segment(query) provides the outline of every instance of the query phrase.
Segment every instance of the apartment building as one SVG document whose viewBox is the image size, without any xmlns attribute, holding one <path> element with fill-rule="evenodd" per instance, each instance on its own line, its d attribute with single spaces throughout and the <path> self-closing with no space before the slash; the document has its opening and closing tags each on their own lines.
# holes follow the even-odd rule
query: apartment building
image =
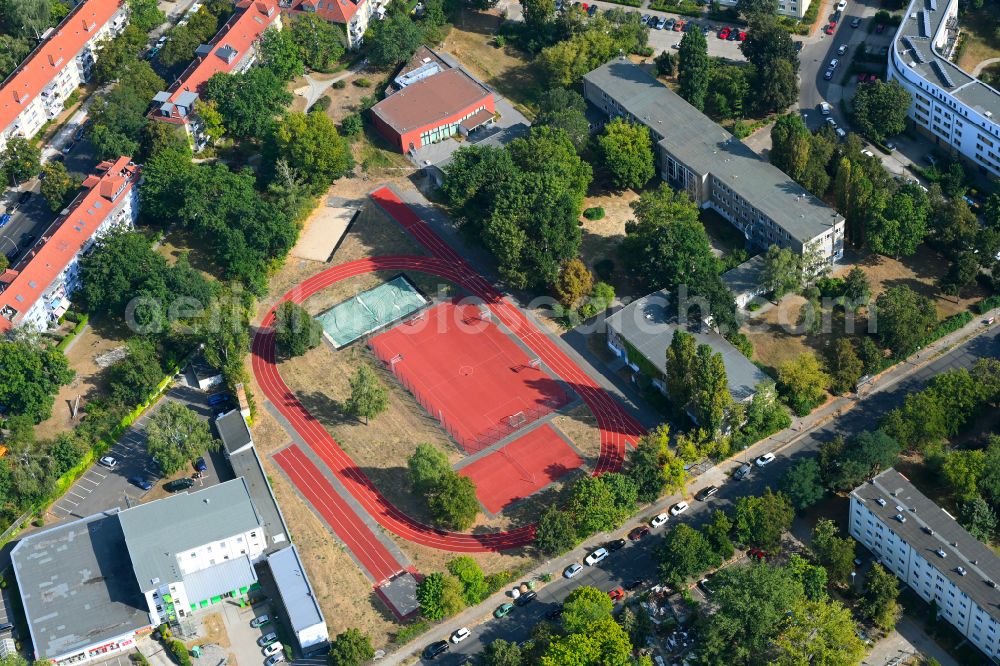
<svg viewBox="0 0 1000 666">
<path fill-rule="evenodd" d="M 940 146 L 956 151 L 983 171 L 995 177 L 1000 176 L 1000 92 L 967 73 L 949 60 L 957 43 L 958 31 L 958 0 L 912 0 L 891 45 L 888 66 L 888 78 L 899 82 L 912 96 L 909 114 L 917 126 Z"/>
<path fill-rule="evenodd" d="M 686 191 L 701 207 L 714 209 L 744 234 L 748 245 L 761 249 L 776 245 L 832 263 L 843 257 L 845 219 L 771 164 L 763 160 L 747 146 L 657 80 L 643 68 L 623 58 L 609 62 L 584 76 L 584 97 L 609 117 L 622 117 L 648 127 L 654 141 L 658 172 L 662 178 L 677 189 Z"/>
<path fill-rule="evenodd" d="M 199 99 L 202 86 L 216 73 L 240 74 L 249 70 L 258 60 L 258 44 L 264 32 L 269 28 L 281 29 L 280 11 L 275 0 L 245 0 L 238 3 L 236 12 L 216 35 L 210 44 L 201 45 L 197 50 L 195 59 L 169 88 L 156 94 L 153 99 L 154 110 L 150 114 L 159 120 L 183 126 L 191 139 L 196 151 L 203 149 L 209 141 L 196 114 L 195 104 Z"/>
<path fill-rule="evenodd" d="M 345 29 L 349 49 L 356 49 L 360 47 L 372 16 L 375 12 L 375 0 L 280 0 L 280 6 L 283 12 L 293 15 L 312 16 L 325 21 L 340 25 Z"/>
<path fill-rule="evenodd" d="M 79 260 L 97 240 L 115 228 L 133 226 L 138 213 L 138 184 L 140 169 L 127 157 L 121 157 L 113 162 L 104 162 L 98 165 L 96 174 L 89 176 L 82 184 L 83 190 L 63 212 L 30 251 L 25 254 L 17 264 L 0 274 L 0 332 L 21 326 L 40 331 L 57 321 L 68 309 L 73 292 L 80 286 Z"/>
<path fill-rule="evenodd" d="M 776 13 L 783 16 L 799 19 L 804 17 L 811 3 L 811 0 L 777 0 L 777 8 Z M 719 0 L 720 5 L 726 7 L 736 7 L 738 3 L 737 0 Z"/>
<path fill-rule="evenodd" d="M 973 537 L 949 514 L 917 490 L 907 478 L 892 468 L 851 492 L 849 533 L 873 553 L 878 561 L 927 602 L 936 604 L 938 616 L 947 621 L 994 662 L 1000 661 L 1000 591 L 996 588 L 1000 577 L 1000 560 L 991 549 Z"/>
<path fill-rule="evenodd" d="M 65 101 L 72 91 L 89 80 L 101 43 L 119 34 L 128 23 L 127 5 L 121 0 L 84 0 L 78 4 L 59 25 L 46 32 L 41 42 L 28 57 L 0 86 L 0 150 L 5 149 L 8 138 L 17 135 L 27 138 L 33 137 L 45 123 L 59 115 L 63 110 Z"/>
</svg>

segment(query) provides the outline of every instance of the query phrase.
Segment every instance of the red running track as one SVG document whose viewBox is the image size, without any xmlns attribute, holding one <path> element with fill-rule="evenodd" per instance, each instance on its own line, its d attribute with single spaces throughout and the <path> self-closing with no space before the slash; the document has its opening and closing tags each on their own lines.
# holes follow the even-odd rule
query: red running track
<svg viewBox="0 0 1000 666">
<path fill-rule="evenodd" d="M 376 587 L 405 569 L 378 539 L 369 527 L 334 489 L 316 466 L 297 445 L 293 444 L 274 455 L 274 459 L 335 533 L 359 561 Z"/>
<path fill-rule="evenodd" d="M 483 300 L 498 319 L 519 336 L 550 369 L 573 387 L 594 413 L 601 433 L 601 453 L 594 474 L 621 469 L 627 443 L 633 443 L 643 432 L 642 427 L 622 409 L 612 396 L 599 386 L 544 334 L 455 253 L 418 217 L 390 191 L 384 188 L 373 194 L 374 200 L 437 257 L 390 256 L 364 259 L 333 267 L 308 279 L 285 294 L 278 302 L 289 300 L 299 303 L 319 291 L 349 277 L 381 270 L 409 270 L 427 273 L 452 281 Z M 401 537 L 419 544 L 453 552 L 478 552 L 503 550 L 524 546 L 534 538 L 535 525 L 529 525 L 509 531 L 487 534 L 467 534 L 445 531 L 421 523 L 404 514 L 384 497 L 323 427 L 301 404 L 282 379 L 274 362 L 273 308 L 265 318 L 253 341 L 253 371 L 264 394 L 338 477 L 366 511 L 384 527 Z"/>
</svg>

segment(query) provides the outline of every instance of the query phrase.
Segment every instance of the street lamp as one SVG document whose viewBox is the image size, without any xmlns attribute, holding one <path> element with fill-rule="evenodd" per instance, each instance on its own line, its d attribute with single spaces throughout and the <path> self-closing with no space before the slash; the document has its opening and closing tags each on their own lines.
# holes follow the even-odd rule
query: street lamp
<svg viewBox="0 0 1000 666">
<path fill-rule="evenodd" d="M 852 571 L 850 575 L 851 575 L 852 590 L 853 588 L 856 592 L 856 586 L 855 584 L 857 573 L 856 571 Z"/>
</svg>

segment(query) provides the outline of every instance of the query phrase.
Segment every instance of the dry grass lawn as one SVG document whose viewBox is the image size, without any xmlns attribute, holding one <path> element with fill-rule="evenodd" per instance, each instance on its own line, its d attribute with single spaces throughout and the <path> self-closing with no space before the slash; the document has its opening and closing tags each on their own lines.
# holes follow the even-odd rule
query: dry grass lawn
<svg viewBox="0 0 1000 666">
<path fill-rule="evenodd" d="M 601 192 L 585 198 L 583 208 L 600 207 L 604 209 L 605 217 L 599 220 L 589 220 L 581 216 L 583 238 L 580 250 L 581 258 L 590 270 L 594 273 L 596 264 L 605 259 L 611 259 L 615 264 L 616 270 L 611 282 L 617 292 L 628 284 L 621 272 L 617 249 L 619 245 L 625 237 L 625 223 L 634 218 L 630 205 L 639 198 L 639 194 L 630 189 L 619 192 Z"/>
<path fill-rule="evenodd" d="M 980 62 L 991 58 L 1000 57 L 1000 46 L 994 34 L 1000 15 L 1000 9 L 990 3 L 986 3 L 981 10 L 974 12 L 967 12 L 961 21 L 961 28 L 965 43 L 957 65 L 970 74 Z"/>
</svg>

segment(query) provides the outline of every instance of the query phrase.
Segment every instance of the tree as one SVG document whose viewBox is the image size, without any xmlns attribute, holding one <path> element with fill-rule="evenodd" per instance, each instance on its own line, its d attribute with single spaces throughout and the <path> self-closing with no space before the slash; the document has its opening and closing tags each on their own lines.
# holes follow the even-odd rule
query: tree
<svg viewBox="0 0 1000 666">
<path fill-rule="evenodd" d="M 794 508 L 800 512 L 822 499 L 825 494 L 825 488 L 823 487 L 819 464 L 815 457 L 799 459 L 785 472 L 780 485 L 780 489 L 789 499 Z"/>
<path fill-rule="evenodd" d="M 572 514 L 550 505 L 542 515 L 536 531 L 534 544 L 543 554 L 551 556 L 563 553 L 573 548 L 577 543 L 577 528 Z"/>
<path fill-rule="evenodd" d="M 269 136 L 275 117 L 292 101 L 292 96 L 285 88 L 285 81 L 268 67 L 258 67 L 239 74 L 216 73 L 204 84 L 204 97 L 206 101 L 214 101 L 223 120 L 224 125 L 229 134 L 238 138 L 257 138 Z"/>
<path fill-rule="evenodd" d="M 645 125 L 629 122 L 617 116 L 606 124 L 603 132 L 597 139 L 598 154 L 604 165 L 609 170 L 614 186 L 620 189 L 631 188 L 640 190 L 655 174 L 654 160 L 649 130 Z M 686 34 L 695 34 L 695 30 Z"/>
<path fill-rule="evenodd" d="M 324 113 L 305 113 L 289 112 L 275 127 L 264 150 L 264 154 L 269 164 L 269 173 L 273 174 L 278 160 L 284 161 L 288 167 L 303 175 L 304 180 L 313 194 L 318 195 L 325 191 L 333 181 L 347 174 L 355 165 L 347 142 L 338 133 L 332 120 Z"/>
<path fill-rule="evenodd" d="M 157 53 L 157 60 L 164 67 L 169 69 L 188 61 L 194 57 L 196 49 L 200 44 L 209 42 L 220 26 L 220 17 L 223 11 L 215 10 L 209 6 L 202 6 L 197 11 L 190 15 L 184 25 L 178 25 L 170 31 L 170 38 Z"/>
<path fill-rule="evenodd" d="M 828 597 L 826 587 L 828 578 L 827 572 L 823 567 L 811 564 L 804 558 L 797 554 L 792 554 L 789 561 L 788 566 L 802 584 L 806 598 L 813 601 L 821 601 Z"/>
<path fill-rule="evenodd" d="M 754 395 L 744 411 L 744 422 L 736 428 L 732 438 L 734 448 L 743 449 L 769 435 L 789 427 L 792 422 L 787 410 L 778 399 L 775 386 L 772 382 L 768 381 L 758 385 Z"/>
<path fill-rule="evenodd" d="M 371 63 L 379 67 L 388 67 L 411 57 L 422 41 L 422 35 L 419 28 L 406 13 L 393 13 L 384 20 L 377 22 L 371 30 L 371 38 L 366 40 L 368 44 L 368 56 Z"/>
<path fill-rule="evenodd" d="M 865 373 L 869 375 L 877 374 L 882 368 L 885 356 L 883 351 L 869 336 L 862 336 L 858 348 L 858 355 L 862 360 L 864 367 Z"/>
<path fill-rule="evenodd" d="M 520 0 L 525 24 L 534 30 L 542 29 L 554 16 L 556 12 L 556 5 L 555 0 Z"/>
<path fill-rule="evenodd" d="M 133 26 L 143 33 L 147 33 L 164 22 L 166 18 L 163 12 L 159 10 L 156 0 L 127 0 L 127 4 L 129 9 L 129 21 L 131 26 Z"/>
<path fill-rule="evenodd" d="M 116 80 L 136 62 L 139 52 L 146 44 L 148 38 L 147 32 L 136 26 L 133 15 L 130 22 L 118 36 L 101 44 L 97 61 L 94 66 L 93 73 L 94 78 L 101 84 L 106 84 Z"/>
<path fill-rule="evenodd" d="M 582 538 L 594 533 L 614 529 L 625 516 L 620 516 L 614 504 L 614 498 L 610 487 L 604 482 L 603 477 L 586 476 L 578 479 L 574 482 L 570 490 L 570 508 L 576 519 L 577 534 Z"/>
<path fill-rule="evenodd" d="M 554 292 L 562 305 L 568 308 L 573 307 L 584 297 L 590 293 L 593 287 L 593 277 L 582 261 L 578 259 L 572 259 L 564 263 L 557 279 L 553 287 Z"/>
<path fill-rule="evenodd" d="M 47 348 L 28 338 L 0 342 L 0 402 L 4 407 L 8 417 L 21 416 L 34 424 L 51 417 L 54 398 L 60 387 L 70 382 L 76 374 L 69 367 L 66 357 L 59 351 L 53 348 Z"/>
<path fill-rule="evenodd" d="M 417 584 L 416 595 L 422 615 L 433 622 L 458 613 L 464 606 L 461 594 L 461 587 L 459 581 L 450 575 L 436 572 L 428 575 Z"/>
<path fill-rule="evenodd" d="M 207 421 L 183 403 L 167 400 L 154 413 L 146 426 L 147 438 L 146 447 L 148 454 L 158 462 L 164 475 L 169 476 L 182 469 L 186 463 L 193 461 L 218 445 L 212 436 Z"/>
<path fill-rule="evenodd" d="M 590 124 L 586 117 L 586 102 L 578 92 L 561 87 L 553 87 L 543 92 L 539 104 L 539 110 L 535 118 L 534 125 L 543 125 L 563 130 L 578 151 L 582 150 L 586 145 L 590 137 Z M 545 3 L 553 0 L 540 0 Z"/>
<path fill-rule="evenodd" d="M 275 341 L 279 349 L 290 357 L 299 356 L 319 345 L 322 339 L 322 326 L 308 312 L 304 307 L 291 301 L 283 301 L 275 311 L 274 328 Z"/>
<path fill-rule="evenodd" d="M 691 380 L 698 352 L 694 336 L 680 328 L 676 328 L 673 333 L 670 344 L 666 352 L 666 381 L 667 393 L 671 400 L 675 415 L 681 415 L 692 399 L 694 387 Z"/>
<path fill-rule="evenodd" d="M 830 378 L 824 371 L 818 358 L 810 352 L 804 352 L 797 357 L 784 363 L 779 367 L 778 376 L 778 389 L 790 406 L 798 415 L 803 416 L 807 414 L 824 401 L 826 388 L 830 385 Z"/>
<path fill-rule="evenodd" d="M 273 27 L 269 27 L 262 36 L 259 46 L 262 58 L 262 64 L 271 69 L 280 79 L 289 80 L 304 73 L 304 64 L 298 47 L 290 30 L 279 30 Z"/>
<path fill-rule="evenodd" d="M 417 495 L 427 495 L 434 491 L 443 476 L 451 471 L 447 456 L 436 447 L 430 444 L 420 444 L 408 460 L 409 474 L 413 493 Z"/>
<path fill-rule="evenodd" d="M 706 93 L 708 89 L 711 65 L 708 54 L 706 39 L 701 30 L 691 30 L 686 32 L 681 40 L 679 50 L 678 79 L 678 94 L 699 110 L 704 110 Z"/>
<path fill-rule="evenodd" d="M 328 657 L 328 666 L 360 666 L 374 658 L 375 651 L 368 635 L 355 628 L 350 628 L 340 633 L 331 641 Z"/>
<path fill-rule="evenodd" d="M 977 496 L 961 505 L 961 522 L 973 537 L 988 544 L 992 542 L 997 529 L 998 522 L 996 512 L 982 497 Z"/>
<path fill-rule="evenodd" d="M 832 392 L 839 394 L 854 390 L 858 381 L 864 372 L 864 365 L 857 353 L 851 338 L 843 337 L 836 341 L 830 354 L 828 365 L 830 376 L 830 387 Z"/>
<path fill-rule="evenodd" d="M 776 0 L 737 0 L 736 7 L 737 11 L 745 18 L 750 19 L 757 16 L 762 15 L 766 16 L 775 14 L 777 10 L 777 4 Z"/>
<path fill-rule="evenodd" d="M 568 634 L 553 640 L 539 662 L 541 666 L 625 666 L 631 662 L 632 646 L 628 636 L 617 622 L 612 617 L 605 617 L 589 626 L 585 632 Z"/>
<path fill-rule="evenodd" d="M 41 183 L 40 190 L 53 212 L 59 212 L 68 202 L 68 196 L 79 187 L 79 183 L 70 175 L 62 161 L 51 161 L 46 163 L 42 170 L 44 177 Z"/>
<path fill-rule="evenodd" d="M 697 350 L 697 355 L 690 374 L 691 398 L 691 412 L 700 426 L 713 435 L 721 434 L 728 413 L 734 401 L 729 390 L 727 376 L 722 354 L 714 351 L 708 344 L 700 344 Z"/>
<path fill-rule="evenodd" d="M 826 570 L 830 583 L 836 585 L 846 585 L 854 568 L 855 548 L 855 542 L 851 537 L 843 538 L 838 536 L 839 531 L 835 523 L 831 520 L 819 520 L 812 532 L 811 547 L 818 561 Z"/>
<path fill-rule="evenodd" d="M 356 417 L 364 417 L 366 426 L 370 418 L 374 418 L 388 409 L 388 391 L 369 364 L 361 363 L 358 367 L 355 374 L 350 380 L 351 393 L 344 406 L 346 412 Z"/>
<path fill-rule="evenodd" d="M 858 129 L 862 134 L 876 142 L 883 142 L 888 137 L 901 133 L 905 128 L 906 116 L 912 101 L 910 94 L 895 80 L 885 82 L 878 80 L 873 83 L 858 86 L 853 100 L 854 112 L 854 120 Z"/>
<path fill-rule="evenodd" d="M 733 523 L 738 542 L 772 550 L 780 543 L 781 536 L 791 525 L 794 515 L 794 511 L 787 497 L 780 493 L 773 493 L 770 488 L 766 488 L 763 495 L 742 497 L 736 501 Z"/>
<path fill-rule="evenodd" d="M 428 499 L 428 506 L 437 523 L 447 528 L 460 531 L 468 529 L 474 522 L 479 512 L 480 507 L 476 494 L 476 487 L 473 481 L 467 477 L 454 473 L 443 476 Z"/>
<path fill-rule="evenodd" d="M 586 632 L 590 626 L 606 618 L 610 618 L 614 603 L 606 592 L 591 586 L 580 586 L 573 590 L 563 603 L 562 626 L 567 633 L 577 633 Z"/>
<path fill-rule="evenodd" d="M 716 509 L 712 514 L 710 521 L 704 526 L 703 531 L 705 537 L 714 553 L 723 561 L 727 560 L 732 557 L 735 551 L 734 546 L 729 536 L 732 529 L 732 522 L 724 511 Z"/>
<path fill-rule="evenodd" d="M 297 45 L 304 64 L 310 68 L 319 71 L 327 71 L 344 55 L 346 38 L 341 28 L 325 20 L 306 14 L 301 14 L 290 19 L 289 31 L 293 40 Z"/>
<path fill-rule="evenodd" d="M 859 607 L 862 615 L 870 620 L 877 626 L 887 631 L 891 630 L 899 613 L 897 599 L 900 591 L 898 579 L 880 564 L 876 562 L 866 575 L 863 597 Z"/>
<path fill-rule="evenodd" d="M 669 447 L 669 427 L 665 424 L 643 436 L 636 444 L 635 448 L 628 452 L 629 462 L 627 473 L 637 486 L 637 499 L 645 503 L 654 501 L 667 492 L 672 492 L 682 489 L 687 477 L 683 461 L 679 459 Z"/>
<path fill-rule="evenodd" d="M 789 176 L 794 180 L 800 181 L 808 166 L 812 137 L 802 117 L 796 113 L 790 113 L 781 116 L 777 119 L 771 131 L 772 147 L 769 156 L 770 162 Z"/>
<path fill-rule="evenodd" d="M 48 0 L 6 0 L 3 4 L 3 24 L 8 32 L 36 39 L 40 38 L 42 33 L 53 24 L 52 9 L 58 4 L 48 2 Z"/>
<path fill-rule="evenodd" d="M 495 639 L 486 645 L 481 656 L 481 662 L 483 666 L 521 666 L 523 663 L 522 651 L 518 644 L 501 639 Z"/>
<path fill-rule="evenodd" d="M 930 205 L 926 194 L 915 185 L 905 185 L 894 192 L 884 208 L 870 217 L 867 234 L 868 241 L 874 251 L 884 255 L 897 258 L 914 254 L 926 235 Z"/>
<path fill-rule="evenodd" d="M 865 645 L 858 636 L 857 628 L 850 611 L 839 601 L 812 601 L 801 602 L 790 613 L 791 620 L 776 641 L 776 655 L 772 663 L 778 666 L 799 666 L 803 664 L 823 664 L 829 666 L 851 666 L 860 663 L 867 651 Z"/>
<path fill-rule="evenodd" d="M 858 305 L 868 302 L 871 295 L 871 285 L 866 273 L 860 267 L 854 266 L 844 278 L 844 296 L 851 304 Z"/>
<path fill-rule="evenodd" d="M 112 399 L 117 405 L 131 409 L 146 402 L 163 378 L 163 372 L 155 348 L 151 341 L 133 336 L 126 342 L 127 356 L 111 365 L 108 370 L 108 382 Z"/>
<path fill-rule="evenodd" d="M 674 54 L 668 51 L 662 51 L 655 59 L 655 63 L 658 76 L 673 76 L 675 72 L 677 63 Z"/>
<path fill-rule="evenodd" d="M 100 159 L 115 159 L 123 154 L 139 158 L 144 127 L 151 121 L 146 116 L 150 101 L 157 92 L 166 89 L 166 85 L 145 60 L 133 60 L 126 68 L 118 73 L 117 82 L 110 91 L 103 95 L 96 95 L 88 113 L 92 121 L 89 134 Z"/>
<path fill-rule="evenodd" d="M 877 327 L 877 336 L 883 344 L 891 349 L 896 358 L 905 358 L 920 346 L 928 332 L 937 321 L 936 308 L 929 298 L 918 294 L 906 285 L 900 285 L 889 288 L 877 297 L 874 305 Z"/>
<path fill-rule="evenodd" d="M 682 523 L 666 531 L 662 545 L 658 552 L 660 577 L 665 581 L 677 587 L 710 568 L 718 566 L 722 560 L 713 550 L 711 545 L 702 533 L 686 524 Z"/>
<path fill-rule="evenodd" d="M 41 151 L 22 136 L 16 135 L 9 138 L 0 159 L 5 176 L 12 185 L 16 185 L 39 174 Z"/>
<path fill-rule="evenodd" d="M 24 37 L 5 34 L 0 34 L 0 73 L 5 78 L 16 69 L 32 50 L 32 41 Z"/>
<path fill-rule="evenodd" d="M 463 598 L 467 606 L 474 606 L 479 603 L 489 595 L 489 590 L 482 570 L 474 559 L 468 556 L 461 556 L 451 560 L 447 564 L 448 571 L 458 579 L 462 587 Z"/>
<path fill-rule="evenodd" d="M 754 89 L 755 95 L 755 104 L 758 110 L 764 112 L 785 110 L 797 97 L 797 76 L 799 63 L 795 45 L 787 31 L 780 25 L 772 12 L 750 12 L 747 39 L 740 44 L 740 51 L 754 67 L 756 73 Z"/>
<path fill-rule="evenodd" d="M 802 257 L 789 248 L 783 248 L 776 245 L 771 245 L 766 252 L 761 280 L 764 287 L 773 293 L 775 300 L 779 300 L 787 293 L 801 289 L 804 281 Z"/>
</svg>

